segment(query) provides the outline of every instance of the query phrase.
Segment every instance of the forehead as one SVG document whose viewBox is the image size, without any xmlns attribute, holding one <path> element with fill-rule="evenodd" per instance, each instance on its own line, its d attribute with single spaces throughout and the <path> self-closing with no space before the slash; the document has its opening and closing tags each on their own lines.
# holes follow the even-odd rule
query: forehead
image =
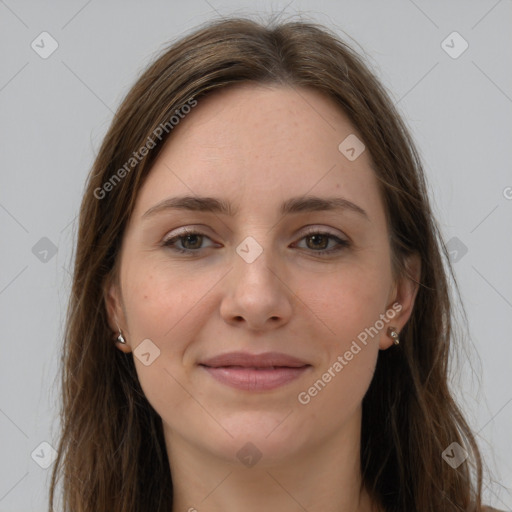
<svg viewBox="0 0 512 512">
<path fill-rule="evenodd" d="M 134 214 L 140 216 L 156 202 L 174 195 L 206 195 L 225 198 L 240 206 L 281 204 L 287 197 L 307 194 L 322 195 L 340 193 L 361 199 L 361 195 L 378 202 L 377 187 L 368 152 L 364 151 L 356 160 L 350 161 L 339 150 L 339 144 L 349 136 L 357 135 L 357 131 L 343 111 L 331 99 L 319 92 L 308 88 L 254 84 L 243 84 L 216 92 L 203 99 L 199 98 L 197 105 L 173 130 L 140 191 Z"/>
</svg>

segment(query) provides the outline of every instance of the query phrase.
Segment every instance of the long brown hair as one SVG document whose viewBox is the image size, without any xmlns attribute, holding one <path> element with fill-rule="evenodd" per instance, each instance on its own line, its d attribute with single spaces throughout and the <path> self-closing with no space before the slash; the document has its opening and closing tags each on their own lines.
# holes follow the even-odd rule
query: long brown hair
<svg viewBox="0 0 512 512">
<path fill-rule="evenodd" d="M 265 83 L 314 88 L 335 100 L 358 130 L 370 154 L 387 211 L 394 265 L 400 274 L 406 273 L 405 257 L 416 252 L 421 258 L 421 280 L 412 316 L 401 333 L 399 348 L 380 352 L 374 377 L 363 403 L 361 458 L 363 484 L 387 512 L 481 511 L 482 463 L 474 437 L 448 387 L 448 364 L 452 334 L 452 311 L 448 279 L 451 269 L 430 206 L 421 162 L 410 135 L 389 97 L 362 59 L 333 32 L 313 22 L 293 21 L 265 24 L 241 18 L 210 22 L 168 47 L 141 75 L 120 106 L 105 137 L 87 181 L 80 212 L 72 288 L 67 314 L 62 360 L 62 432 L 52 475 L 49 504 L 52 511 L 60 476 L 64 512 L 169 512 L 172 508 L 173 488 L 160 418 L 145 397 L 138 380 L 132 356 L 119 351 L 114 344 L 104 301 L 106 285 L 117 278 L 120 244 L 138 192 L 166 140 L 172 136 L 171 117 L 193 101 L 199 102 L 210 92 L 244 82 Z M 455 470 L 442 459 L 442 452 L 455 441 L 470 453 L 469 459 Z M 137 150 L 152 143 L 143 156 Z"/>
</svg>

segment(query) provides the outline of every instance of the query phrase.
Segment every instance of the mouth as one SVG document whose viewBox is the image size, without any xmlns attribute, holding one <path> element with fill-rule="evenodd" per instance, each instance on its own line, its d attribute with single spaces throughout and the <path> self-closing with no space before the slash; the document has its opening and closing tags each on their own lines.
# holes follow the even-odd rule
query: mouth
<svg viewBox="0 0 512 512">
<path fill-rule="evenodd" d="M 285 385 L 295 380 L 304 374 L 312 365 L 294 357 L 278 353 L 268 353 L 256 355 L 238 352 L 217 356 L 199 364 L 209 375 L 222 384 L 238 389 L 248 391 L 268 391 Z"/>
<path fill-rule="evenodd" d="M 239 366 L 211 367 L 200 365 L 214 378 L 218 381 L 226 385 L 239 389 L 250 391 L 266 391 L 280 387 L 300 377 L 312 365 L 307 365 L 299 367 L 243 367 Z"/>
</svg>

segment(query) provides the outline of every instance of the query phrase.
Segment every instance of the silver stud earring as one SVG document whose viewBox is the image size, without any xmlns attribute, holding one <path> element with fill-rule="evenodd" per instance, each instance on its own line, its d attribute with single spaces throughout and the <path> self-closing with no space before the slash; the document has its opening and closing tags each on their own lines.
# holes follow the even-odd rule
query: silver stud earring
<svg viewBox="0 0 512 512">
<path fill-rule="evenodd" d="M 395 327 L 389 327 L 388 330 L 388 335 L 392 338 L 395 345 L 399 345 L 400 341 L 399 340 L 399 334 Z"/>
<path fill-rule="evenodd" d="M 122 333 L 122 332 L 118 325 L 119 333 L 119 335 L 117 337 L 117 341 L 122 344 L 126 344 L 126 341 L 123 336 Z"/>
</svg>

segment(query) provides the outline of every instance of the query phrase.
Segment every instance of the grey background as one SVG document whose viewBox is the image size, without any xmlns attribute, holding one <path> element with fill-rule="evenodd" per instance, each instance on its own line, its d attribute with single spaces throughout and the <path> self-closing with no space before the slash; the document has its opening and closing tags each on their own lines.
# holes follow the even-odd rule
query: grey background
<svg viewBox="0 0 512 512">
<path fill-rule="evenodd" d="M 269 12 L 284 11 L 285 16 L 300 13 L 333 29 L 367 55 L 368 62 L 391 92 L 413 133 L 424 160 L 436 212 L 448 247 L 457 251 L 454 266 L 469 320 L 469 332 L 461 332 L 467 339 L 453 372 L 453 383 L 491 471 L 485 482 L 486 502 L 501 509 L 512 509 L 512 388 L 511 384 L 512 274 L 510 269 L 512 210 L 512 176 L 510 164 L 512 132 L 511 1 L 320 1 L 265 2 L 201 0 L 183 2 L 81 0 L 54 2 L 0 0 L 0 120 L 1 159 L 0 218 L 2 251 L 0 257 L 0 512 L 45 511 L 50 471 L 39 466 L 30 455 L 35 450 L 44 460 L 49 449 L 38 445 L 45 441 L 56 447 L 58 432 L 58 363 L 65 309 L 69 291 L 72 248 L 75 240 L 76 218 L 86 176 L 115 110 L 137 76 L 163 45 L 213 17 L 236 14 L 260 17 Z M 440 43 L 456 30 L 470 45 L 456 60 L 446 53 Z M 30 45 L 45 30 L 58 42 L 58 50 L 43 60 Z M 53 244 L 58 252 L 44 253 Z"/>
</svg>

